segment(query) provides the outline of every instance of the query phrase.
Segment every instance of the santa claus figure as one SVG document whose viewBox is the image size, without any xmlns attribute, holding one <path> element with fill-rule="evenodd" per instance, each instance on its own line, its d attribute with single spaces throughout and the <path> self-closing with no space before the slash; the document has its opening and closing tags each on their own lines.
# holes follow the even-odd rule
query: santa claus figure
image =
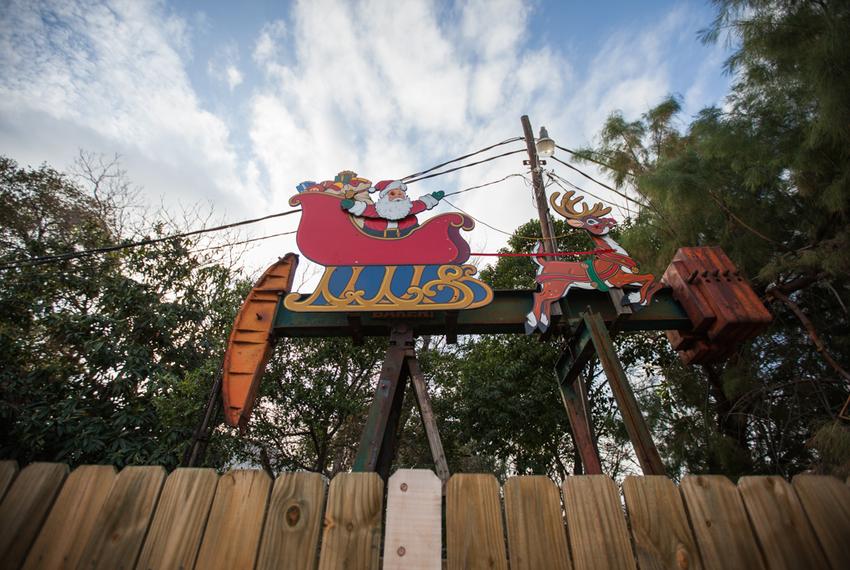
<svg viewBox="0 0 850 570">
<path fill-rule="evenodd" d="M 407 186 L 399 180 L 387 180 L 376 183 L 375 188 L 378 192 L 379 197 L 373 204 L 347 199 L 341 201 L 341 208 L 356 216 L 364 218 L 364 231 L 372 236 L 387 238 L 399 238 L 407 235 L 418 226 L 417 214 L 435 207 L 445 194 L 441 191 L 424 195 L 412 202 L 407 195 Z"/>
</svg>

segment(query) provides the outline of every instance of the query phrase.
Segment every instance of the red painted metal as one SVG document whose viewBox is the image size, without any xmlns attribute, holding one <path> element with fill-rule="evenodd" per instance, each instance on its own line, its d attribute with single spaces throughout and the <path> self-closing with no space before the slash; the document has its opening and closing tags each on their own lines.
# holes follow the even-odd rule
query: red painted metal
<svg viewBox="0 0 850 570">
<path fill-rule="evenodd" d="M 267 269 L 252 289 L 239 311 L 229 338 L 223 364 L 222 394 L 226 422 L 232 426 L 246 427 L 254 404 L 257 389 L 273 346 L 272 334 L 275 314 L 280 295 L 291 291 L 293 278 L 298 261 L 298 255 L 289 253 Z"/>
<path fill-rule="evenodd" d="M 667 331 L 668 339 L 686 364 L 701 364 L 718 361 L 730 355 L 740 343 L 756 336 L 765 329 L 772 320 L 772 316 L 747 281 L 720 247 L 692 247 L 679 249 L 663 277 L 663 281 L 672 287 L 674 297 L 682 306 L 693 324 L 693 328 L 690 332 Z"/>
<path fill-rule="evenodd" d="M 297 242 L 300 252 L 313 261 L 324 266 L 403 265 L 428 265 L 461 264 L 468 260 L 470 252 L 469 246 L 460 234 L 461 230 L 470 231 L 474 226 L 474 220 L 461 213 L 441 214 L 426 221 L 403 238 L 378 238 L 365 233 L 339 205 L 344 196 L 319 192 L 305 193 L 293 196 L 290 200 L 292 206 L 302 205 L 302 214 L 297 234 Z"/>
</svg>

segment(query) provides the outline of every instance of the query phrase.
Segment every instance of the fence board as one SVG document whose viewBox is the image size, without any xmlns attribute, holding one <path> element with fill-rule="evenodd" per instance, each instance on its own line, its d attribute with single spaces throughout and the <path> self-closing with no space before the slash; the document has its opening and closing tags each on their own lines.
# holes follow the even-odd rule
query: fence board
<svg viewBox="0 0 850 570">
<path fill-rule="evenodd" d="M 447 486 L 446 516 L 447 564 L 449 570 L 460 569 L 500 569 L 507 570 L 507 564 L 498 483 L 493 475 L 475 474 L 456 474 L 451 477 Z"/>
<path fill-rule="evenodd" d="M 625 479 L 623 488 L 628 515 L 638 563 L 641 570 L 676 568 L 681 569 L 698 570 L 702 568 L 701 560 L 687 517 L 679 490 L 671 480 L 663 476 L 650 476 L 638 477 L 630 476 Z"/>
<path fill-rule="evenodd" d="M 190 569 L 194 566 L 218 481 L 218 476 L 213 469 L 177 469 L 169 475 L 162 490 L 158 505 L 136 567 L 138 570 L 161 569 Z"/>
<path fill-rule="evenodd" d="M 519 570 L 543 568 L 558 570 L 571 570 L 572 566 L 570 560 L 566 537 L 566 531 L 562 517 L 560 495 L 558 488 L 547 476 L 524 476 L 509 478 L 504 487 L 504 495 L 510 563 L 511 570 Z"/>
<path fill-rule="evenodd" d="M 836 569 L 848 567 L 848 544 L 850 544 L 850 487 L 843 484 L 839 479 L 827 476 L 799 475 L 792 480 L 793 486 L 799 497 L 804 509 L 831 566 Z"/>
<path fill-rule="evenodd" d="M 68 472 L 68 468 L 65 464 L 43 463 L 32 463 L 22 470 L 11 485 L 0 506 L 0 560 L 5 568 L 13 569 L 19 568 L 24 561 L 30 547 L 35 539 L 48 512 Z"/>
<path fill-rule="evenodd" d="M 726 476 L 716 475 L 702 475 L 698 476 L 686 476 L 680 486 L 683 493 L 696 539 L 701 553 L 704 565 L 707 569 L 722 568 L 736 568 L 763 569 L 765 566 L 740 495 L 735 485 Z"/>
<path fill-rule="evenodd" d="M 765 477 L 744 477 L 739 480 L 738 487 L 757 537 L 760 543 L 768 567 L 772 569 L 827 568 L 827 563 L 804 511 L 799 499 L 790 484 L 779 476 Z"/>
<path fill-rule="evenodd" d="M 220 569 L 253 568 L 256 560 L 272 479 L 262 470 L 230 470 L 219 479 L 196 565 L 200 569 Z"/>
<path fill-rule="evenodd" d="M 79 466 L 67 478 L 26 560 L 24 568 L 34 570 L 44 568 L 76 568 L 86 544 L 91 536 L 97 516 L 106 500 L 117 475 L 114 466 Z"/>
<path fill-rule="evenodd" d="M 117 476 L 109 494 L 94 523 L 94 528 L 81 556 L 79 568 L 102 568 L 108 570 L 129 569 L 134 567 L 146 533 L 165 478 L 165 471 L 162 467 L 148 466 L 131 466 L 123 469 Z"/>
<path fill-rule="evenodd" d="M 567 528 L 573 553 L 573 562 L 576 570 L 609 568 L 614 569 L 635 569 L 635 563 L 624 515 L 620 503 L 618 490 L 613 481 L 606 475 L 569 476 L 563 484 L 564 503 L 567 522 Z"/>
<path fill-rule="evenodd" d="M 374 472 L 340 473 L 331 481 L 324 520 L 324 529 L 319 568 L 323 570 L 340 568 L 377 569 L 379 564 L 381 533 L 381 519 L 383 504 L 383 480 Z"/>
<path fill-rule="evenodd" d="M 442 481 L 430 470 L 400 469 L 389 479 L 386 518 L 386 527 L 384 543 L 384 560 L 383 569 L 388 570 L 405 569 L 412 570 L 441 569 L 442 561 L 442 544 L 441 540 L 442 520 Z"/>
<path fill-rule="evenodd" d="M 271 570 L 282 567 L 294 569 L 312 569 L 316 567 L 318 538 L 320 531 L 324 504 L 326 483 L 324 477 L 316 473 L 299 472 L 295 473 L 281 473 L 275 482 L 270 501 L 263 534 L 257 566 L 258 570 Z"/>
<path fill-rule="evenodd" d="M 2 500 L 5 494 L 18 472 L 19 468 L 16 461 L 6 460 L 8 461 L 0 461 L 0 500 Z"/>
</svg>

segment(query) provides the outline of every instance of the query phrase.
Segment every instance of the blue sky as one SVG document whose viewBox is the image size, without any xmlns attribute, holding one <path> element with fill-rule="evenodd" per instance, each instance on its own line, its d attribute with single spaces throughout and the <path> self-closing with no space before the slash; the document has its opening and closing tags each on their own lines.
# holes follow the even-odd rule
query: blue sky
<svg viewBox="0 0 850 570">
<path fill-rule="evenodd" d="M 709 24 L 714 12 L 709 4 L 695 1 L 525 2 L 511 0 L 419 1 L 206 2 L 135 0 L 104 2 L 6 0 L 0 10 L 0 152 L 25 164 L 69 167 L 79 149 L 111 155 L 118 153 L 130 179 L 142 188 L 140 199 L 151 206 L 177 209 L 198 203 L 215 208 L 215 219 L 231 221 L 288 209 L 287 201 L 298 181 L 330 179 L 340 170 L 351 169 L 372 180 L 404 176 L 444 160 L 521 133 L 519 116 L 529 114 L 535 129 L 542 123 L 564 147 L 591 143 L 607 114 L 618 109 L 632 119 L 671 92 L 682 96 L 686 117 L 709 105 L 721 105 L 730 79 L 721 73 L 726 47 L 701 45 L 696 32 Z M 457 204 L 495 227 L 509 230 L 535 216 L 530 194 L 522 181 L 513 177 L 510 182 L 462 195 Z M 511 157 L 411 186 L 411 195 L 468 187 L 522 171 L 521 158 Z M 286 237 L 261 242 L 245 256 L 246 267 L 255 271 L 296 246 L 293 239 Z M 505 236 L 480 226 L 468 237 L 475 251 L 494 251 L 505 243 Z M 291 217 L 246 229 L 245 238 L 292 230 L 298 221 Z M 618 205 L 618 199 L 552 164 L 560 174 Z"/>
</svg>

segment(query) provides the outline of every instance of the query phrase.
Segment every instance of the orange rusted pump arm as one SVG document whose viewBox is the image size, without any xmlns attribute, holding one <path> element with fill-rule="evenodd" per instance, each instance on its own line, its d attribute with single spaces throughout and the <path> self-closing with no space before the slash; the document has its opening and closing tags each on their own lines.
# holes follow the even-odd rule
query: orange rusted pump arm
<svg viewBox="0 0 850 570">
<path fill-rule="evenodd" d="M 260 381 L 274 344 L 273 332 L 274 318 L 280 295 L 290 292 L 298 261 L 298 255 L 289 253 L 268 268 L 252 289 L 239 311 L 229 337 L 224 359 L 222 393 L 226 421 L 230 425 L 245 429 L 251 414 Z"/>
</svg>

